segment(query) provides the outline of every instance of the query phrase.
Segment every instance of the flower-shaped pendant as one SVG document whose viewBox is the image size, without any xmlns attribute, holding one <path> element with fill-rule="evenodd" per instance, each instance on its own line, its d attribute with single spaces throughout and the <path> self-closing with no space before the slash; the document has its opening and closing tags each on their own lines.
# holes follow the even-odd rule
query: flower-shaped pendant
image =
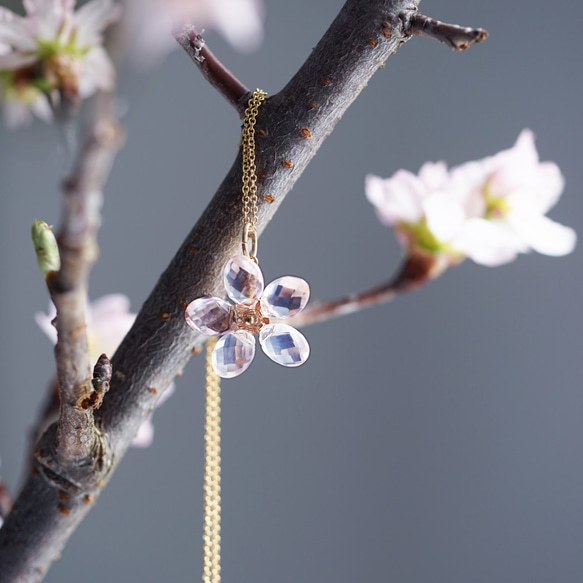
<svg viewBox="0 0 583 583">
<path fill-rule="evenodd" d="M 224 270 L 224 284 L 228 297 L 233 301 L 234 305 L 220 298 L 212 297 L 197 298 L 187 306 L 185 313 L 187 323 L 196 331 L 209 336 L 220 335 L 212 355 L 213 368 L 220 377 L 229 378 L 238 376 L 250 366 L 255 354 L 255 334 L 259 334 L 259 341 L 265 354 L 276 363 L 289 367 L 299 366 L 307 360 L 310 351 L 308 342 L 300 332 L 291 326 L 276 321 L 289 318 L 299 313 L 308 303 L 310 292 L 309 285 L 305 280 L 292 276 L 282 276 L 264 287 L 264 279 L 260 267 L 246 255 L 238 255 L 227 261 Z"/>
</svg>

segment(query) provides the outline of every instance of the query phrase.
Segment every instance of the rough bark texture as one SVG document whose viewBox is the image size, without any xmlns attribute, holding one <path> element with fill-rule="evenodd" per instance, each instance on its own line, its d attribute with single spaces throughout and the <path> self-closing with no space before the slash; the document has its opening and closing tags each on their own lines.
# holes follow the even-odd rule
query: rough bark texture
<svg viewBox="0 0 583 583">
<path fill-rule="evenodd" d="M 114 356 L 111 388 L 99 410 L 95 411 L 95 421 L 102 437 L 103 451 L 98 452 L 101 461 L 84 483 L 36 463 L 0 534 L 0 579 L 2 583 L 40 581 L 100 492 L 103 486 L 123 456 L 138 428 L 153 408 L 162 391 L 207 339 L 197 335 L 184 323 L 184 308 L 188 302 L 202 295 L 223 295 L 221 273 L 225 261 L 239 251 L 241 239 L 241 158 L 240 153 L 211 202 L 180 248 L 142 308 L 133 327 Z M 409 36 L 410 19 L 416 11 L 417 0 L 348 0 L 333 24 L 302 67 L 281 92 L 268 99 L 260 109 L 257 125 L 257 154 L 259 197 L 258 232 L 262 231 L 320 146 L 372 76 Z M 54 444 L 55 428 L 45 435 L 43 442 L 48 448 Z"/>
</svg>

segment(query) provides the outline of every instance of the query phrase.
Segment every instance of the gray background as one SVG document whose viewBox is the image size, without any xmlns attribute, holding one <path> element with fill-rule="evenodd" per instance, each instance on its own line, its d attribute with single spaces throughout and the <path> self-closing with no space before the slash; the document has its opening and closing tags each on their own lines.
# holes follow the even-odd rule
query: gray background
<svg viewBox="0 0 583 583">
<path fill-rule="evenodd" d="M 581 245 L 572 256 L 560 259 L 531 255 L 494 270 L 466 262 L 420 292 L 387 305 L 306 330 L 313 356 L 303 368 L 286 372 L 261 356 L 240 380 L 224 383 L 223 581 L 265 583 L 385 581 L 404 583 L 581 582 L 583 574 L 583 393 L 581 385 Z M 581 123 L 580 5 L 526 0 L 426 0 L 420 8 L 437 19 L 488 28 L 490 40 L 459 55 L 434 42 L 414 37 L 372 80 L 312 162 L 260 241 L 260 258 L 267 280 L 285 273 L 300 274 L 311 283 L 314 297 L 329 298 L 375 284 L 397 268 L 400 251 L 391 231 L 381 226 L 364 196 L 363 183 L 367 172 L 388 176 L 401 167 L 416 171 L 424 161 L 442 159 L 453 165 L 510 147 L 524 126 L 536 132 L 541 158 L 557 161 L 566 176 L 567 190 L 551 217 L 583 231 Z M 91 296 L 126 292 L 136 312 L 231 164 L 237 149 L 239 125 L 236 115 L 205 81 L 183 53 L 177 52 L 151 74 L 122 79 L 128 139 L 109 180 L 101 241 L 101 260 L 91 276 Z M 201 568 L 201 486 L 203 411 L 202 358 L 189 364 L 174 396 L 155 414 L 156 438 L 151 449 L 130 451 L 97 505 L 77 531 L 46 580 L 52 582 L 147 582 L 199 580 Z M 65 161 L 55 148 L 56 130 L 40 123 L 14 134 L 0 128 L 0 342 L 0 449 L 3 475 L 13 487 L 19 478 L 27 435 L 54 369 L 51 347 L 32 319 L 34 311 L 46 309 L 47 296 L 36 267 L 28 232 L 35 217 L 58 224 L 58 183 Z M 266 42 L 255 55 L 239 55 L 213 34 L 207 38 L 219 55 L 248 85 L 276 93 L 299 67 L 342 5 L 341 0 L 267 1 Z"/>
</svg>

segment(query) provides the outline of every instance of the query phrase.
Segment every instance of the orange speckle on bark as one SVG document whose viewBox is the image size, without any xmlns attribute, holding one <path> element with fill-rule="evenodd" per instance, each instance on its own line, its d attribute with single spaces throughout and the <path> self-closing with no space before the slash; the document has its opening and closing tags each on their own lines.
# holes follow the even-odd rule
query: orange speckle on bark
<svg viewBox="0 0 583 583">
<path fill-rule="evenodd" d="M 60 503 L 57 507 L 58 511 L 63 514 L 66 515 L 70 514 L 71 510 L 71 509 L 61 504 Z"/>
<path fill-rule="evenodd" d="M 320 78 L 320 82 L 325 86 L 327 86 L 331 84 L 331 79 L 330 81 L 329 77 L 323 76 Z"/>
<path fill-rule="evenodd" d="M 170 319 L 170 314 L 167 312 L 162 312 L 161 311 L 160 316 L 163 321 L 169 321 Z"/>
<path fill-rule="evenodd" d="M 282 163 L 282 165 L 286 168 L 290 169 L 293 168 L 293 162 L 290 160 L 284 160 Z"/>
<path fill-rule="evenodd" d="M 318 108 L 318 104 L 314 100 L 310 100 L 312 101 L 309 101 L 309 105 L 314 109 L 316 109 Z"/>
<path fill-rule="evenodd" d="M 157 394 L 158 391 L 157 388 L 153 387 L 151 387 L 147 390 L 152 394 Z"/>
<path fill-rule="evenodd" d="M 301 128 L 300 131 L 301 135 L 305 138 L 310 138 L 313 136 L 308 128 Z"/>
<path fill-rule="evenodd" d="M 83 503 L 88 504 L 92 503 L 93 502 L 93 498 L 92 496 L 88 494 L 89 495 L 84 496 L 82 500 L 83 500 Z"/>
<path fill-rule="evenodd" d="M 274 197 L 270 195 L 263 195 L 262 197 L 266 202 L 270 203 L 270 204 L 274 202 Z"/>
<path fill-rule="evenodd" d="M 59 500 L 64 501 L 68 500 L 70 499 L 70 495 L 67 493 L 63 491 L 59 491 L 58 494 L 58 496 Z"/>
<path fill-rule="evenodd" d="M 367 40 L 367 44 L 371 47 L 375 47 L 378 45 L 378 41 L 376 39 L 371 37 Z"/>
</svg>

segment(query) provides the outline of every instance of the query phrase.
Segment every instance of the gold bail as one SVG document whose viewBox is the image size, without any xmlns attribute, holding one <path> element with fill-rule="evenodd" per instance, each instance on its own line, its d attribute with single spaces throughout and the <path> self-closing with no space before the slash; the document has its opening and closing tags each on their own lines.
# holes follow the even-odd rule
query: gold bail
<svg viewBox="0 0 583 583">
<path fill-rule="evenodd" d="M 244 226 L 242 238 L 242 246 L 243 254 L 251 259 L 256 263 L 258 263 L 257 256 L 256 258 L 257 250 L 257 239 L 255 229 L 251 223 L 246 223 Z"/>
</svg>

